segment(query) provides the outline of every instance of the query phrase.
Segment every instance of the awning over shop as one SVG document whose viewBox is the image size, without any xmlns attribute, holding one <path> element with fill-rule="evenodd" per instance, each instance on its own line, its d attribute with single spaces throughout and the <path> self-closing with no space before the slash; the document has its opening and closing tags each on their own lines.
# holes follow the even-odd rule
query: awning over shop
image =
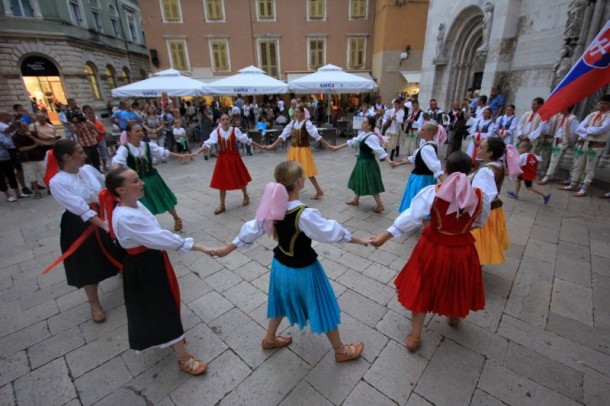
<svg viewBox="0 0 610 406">
<path fill-rule="evenodd" d="M 420 83 L 421 77 L 421 72 L 419 71 L 402 71 L 400 72 L 403 78 L 409 83 Z"/>
</svg>

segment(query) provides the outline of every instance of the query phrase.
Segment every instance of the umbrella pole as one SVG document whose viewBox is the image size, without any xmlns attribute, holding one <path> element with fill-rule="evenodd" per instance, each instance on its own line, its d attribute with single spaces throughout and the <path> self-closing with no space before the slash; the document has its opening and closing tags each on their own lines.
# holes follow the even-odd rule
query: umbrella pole
<svg viewBox="0 0 610 406">
<path fill-rule="evenodd" d="M 331 96 L 329 92 L 328 96 L 327 109 L 327 123 L 330 123 L 331 115 Z"/>
</svg>

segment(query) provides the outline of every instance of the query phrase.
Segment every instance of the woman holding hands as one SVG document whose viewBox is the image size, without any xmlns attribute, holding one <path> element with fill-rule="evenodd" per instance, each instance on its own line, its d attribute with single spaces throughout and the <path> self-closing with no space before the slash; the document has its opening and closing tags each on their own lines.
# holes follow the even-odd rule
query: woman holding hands
<svg viewBox="0 0 610 406">
<path fill-rule="evenodd" d="M 385 191 L 381 176 L 380 167 L 376 160 L 375 153 L 383 161 L 388 155 L 385 150 L 381 147 L 379 139 L 373 132 L 375 127 L 376 119 L 372 116 L 368 116 L 362 123 L 362 131 L 355 137 L 341 145 L 330 147 L 334 151 L 349 146 L 358 148 L 358 152 L 357 161 L 348 182 L 348 188 L 355 192 L 355 196 L 344 203 L 358 207 L 360 196 L 372 195 L 377 205 L 371 210 L 376 213 L 383 213 L 384 207 L 381 201 L 380 194 Z"/>
</svg>

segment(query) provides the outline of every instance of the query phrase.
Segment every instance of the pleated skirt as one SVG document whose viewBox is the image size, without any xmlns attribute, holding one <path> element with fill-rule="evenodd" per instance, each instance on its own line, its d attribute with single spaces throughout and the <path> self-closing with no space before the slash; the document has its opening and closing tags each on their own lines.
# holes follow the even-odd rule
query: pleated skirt
<svg viewBox="0 0 610 406">
<path fill-rule="evenodd" d="M 175 208 L 177 204 L 177 198 L 157 172 L 154 169 L 151 174 L 141 176 L 141 178 L 144 183 L 144 196 L 139 200 L 153 215 L 164 213 Z"/>
<path fill-rule="evenodd" d="M 312 153 L 310 147 L 297 147 L 291 146 L 288 151 L 286 158 L 286 160 L 291 160 L 299 162 L 302 165 L 305 177 L 310 177 L 317 176 L 317 168 L 313 159 Z"/>
<path fill-rule="evenodd" d="M 301 330 L 309 323 L 312 332 L 320 334 L 327 333 L 335 330 L 340 323 L 340 313 L 339 306 L 331 286 L 321 265 L 318 260 L 314 264 L 301 268 L 292 268 L 284 265 L 275 259 L 272 263 L 268 299 L 268 319 L 287 317 L 291 325 L 298 324 Z"/>
<path fill-rule="evenodd" d="M 510 244 L 506 224 L 505 214 L 501 206 L 491 210 L 489 218 L 482 228 L 474 229 L 471 232 L 475 240 L 475 245 L 481 265 L 502 264 L 505 260 L 505 256 L 504 251 L 508 250 Z"/>
<path fill-rule="evenodd" d="M 94 231 L 75 252 L 63 261 L 64 267 L 66 273 L 67 285 L 79 288 L 88 285 L 94 285 L 108 278 L 116 275 L 120 271 L 104 256 Z M 66 210 L 61 217 L 60 228 L 60 246 L 62 253 L 68 250 L 74 241 L 80 237 L 91 224 L 88 222 L 83 222 L 80 217 Z M 115 258 L 120 260 L 124 254 L 121 248 L 117 247 L 112 241 L 107 233 L 103 230 L 99 228 L 100 241 L 108 253 Z"/>
<path fill-rule="evenodd" d="M 136 255 L 127 255 L 124 261 L 124 268 L 123 287 L 127 317 L 129 344 L 131 349 L 140 350 L 169 343 L 181 337 L 184 333 L 179 310 L 171 290 L 161 251 L 155 250 L 149 250 Z"/>
<path fill-rule="evenodd" d="M 220 190 L 236 190 L 244 188 L 252 179 L 238 151 L 221 151 L 218 155 L 218 157 L 210 183 L 210 187 Z"/>
<path fill-rule="evenodd" d="M 436 178 L 432 175 L 428 175 L 416 174 L 411 173 L 406 184 L 405 190 L 401 202 L 399 206 L 398 211 L 400 213 L 409 208 L 414 197 L 424 188 L 431 185 L 435 185 L 437 182 Z"/>
<path fill-rule="evenodd" d="M 371 158 L 358 158 L 355 165 L 348 182 L 348 188 L 353 191 L 357 195 L 361 196 L 374 195 L 385 192 L 382 180 L 380 168 L 374 156 Z"/>
<path fill-rule="evenodd" d="M 401 304 L 413 312 L 429 312 L 441 315 L 455 317 L 465 317 L 469 312 L 484 309 L 485 303 L 483 280 L 477 252 L 472 242 L 468 243 L 468 239 L 472 240 L 470 234 L 463 236 L 465 244 L 455 244 L 455 237 L 462 238 L 462 236 L 450 236 L 452 240 L 452 245 L 442 245 L 439 238 L 434 242 L 426 237 L 426 233 L 432 231 L 427 228 L 418 242 L 409 260 L 395 280 L 395 285 L 398 291 L 398 299 Z"/>
</svg>

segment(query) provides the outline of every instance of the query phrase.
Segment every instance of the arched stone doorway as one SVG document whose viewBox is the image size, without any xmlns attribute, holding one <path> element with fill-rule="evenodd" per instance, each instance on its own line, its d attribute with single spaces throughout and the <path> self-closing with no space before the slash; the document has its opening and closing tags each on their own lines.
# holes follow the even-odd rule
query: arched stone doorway
<svg viewBox="0 0 610 406">
<path fill-rule="evenodd" d="M 30 55 L 23 58 L 20 64 L 20 68 L 25 87 L 29 95 L 33 110 L 46 110 L 51 120 L 56 122 L 56 104 L 60 103 L 65 104 L 66 100 L 62 81 L 58 67 L 47 57 L 40 55 Z"/>
<path fill-rule="evenodd" d="M 461 11 L 453 21 L 448 31 L 444 42 L 442 58 L 439 58 L 436 64 L 436 69 L 433 94 L 445 106 L 449 106 L 452 100 L 462 100 L 468 88 L 480 88 L 485 65 L 486 53 L 476 53 L 482 42 L 483 12 L 479 7 L 471 6 Z"/>
</svg>

